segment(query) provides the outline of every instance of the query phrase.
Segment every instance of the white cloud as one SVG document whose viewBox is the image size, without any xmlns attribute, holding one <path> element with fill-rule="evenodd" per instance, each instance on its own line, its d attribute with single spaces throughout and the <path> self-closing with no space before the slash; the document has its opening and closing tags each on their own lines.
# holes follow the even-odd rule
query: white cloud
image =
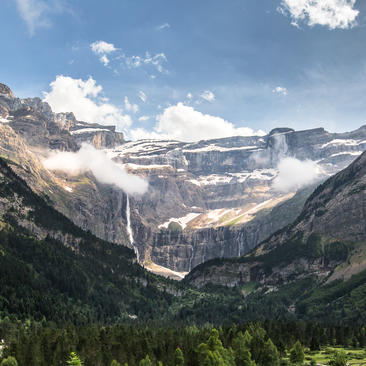
<svg viewBox="0 0 366 366">
<path fill-rule="evenodd" d="M 44 166 L 50 170 L 59 170 L 71 175 L 75 175 L 90 171 L 91 171 L 97 180 L 104 184 L 112 184 L 120 188 L 129 194 L 142 194 L 146 192 L 148 187 L 147 181 L 135 175 L 128 174 L 122 166 L 115 163 L 102 151 L 96 149 L 92 146 L 84 143 L 78 152 L 55 152 L 51 153 L 50 157 L 43 162 Z"/>
<path fill-rule="evenodd" d="M 26 23 L 29 31 L 30 35 L 34 35 L 36 28 L 44 27 L 48 27 L 52 24 L 49 19 L 49 15 L 53 13 L 61 13 L 64 9 L 62 2 L 59 0 L 51 0 L 47 1 L 39 0 L 15 0 L 18 12 Z"/>
<path fill-rule="evenodd" d="M 193 97 L 192 93 L 188 93 L 186 97 L 187 97 L 190 101 Z"/>
<path fill-rule="evenodd" d="M 161 30 L 168 29 L 171 27 L 169 23 L 165 23 L 157 27 L 157 30 Z"/>
<path fill-rule="evenodd" d="M 321 173 L 321 169 L 316 162 L 309 160 L 301 161 L 295 158 L 291 157 L 287 157 L 282 159 L 278 165 L 279 172 L 277 177 L 273 180 L 273 188 L 278 191 L 283 192 L 289 192 L 294 191 L 300 188 L 311 184 L 315 182 L 319 177 Z"/>
<path fill-rule="evenodd" d="M 107 54 L 108 54 L 117 50 L 114 45 L 115 44 L 104 42 L 106 41 L 96 41 L 92 43 L 91 42 L 90 46 L 93 52 L 100 55 Z"/>
<path fill-rule="evenodd" d="M 237 128 L 231 123 L 221 118 L 202 113 L 193 109 L 193 108 L 182 103 L 178 103 L 177 105 L 166 108 L 163 113 L 157 117 L 157 123 L 152 132 L 140 128 L 130 131 L 132 139 L 149 138 L 155 138 L 174 139 L 182 141 L 197 141 L 203 139 L 219 138 L 240 135 L 244 136 L 255 135 L 264 135 L 264 131 L 254 131 L 250 128 L 245 127 Z"/>
<path fill-rule="evenodd" d="M 274 93 L 275 93 L 279 94 L 284 95 L 286 96 L 288 93 L 287 88 L 279 86 L 275 88 L 271 91 Z"/>
<path fill-rule="evenodd" d="M 125 110 L 129 112 L 137 113 L 139 109 L 138 105 L 136 104 L 131 104 L 127 96 L 125 96 L 124 101 Z"/>
<path fill-rule="evenodd" d="M 118 131 L 130 126 L 132 122 L 130 116 L 124 115 L 120 109 L 113 105 L 104 101 L 102 97 L 98 97 L 102 91 L 102 86 L 96 84 L 96 81 L 90 76 L 88 80 L 74 79 L 70 77 L 59 75 L 54 81 L 50 83 L 51 91 L 44 93 L 44 101 L 49 103 L 54 112 L 73 112 L 78 120 L 93 123 L 99 123 L 105 125 L 115 125 Z"/>
<path fill-rule="evenodd" d="M 109 62 L 109 60 L 107 56 L 105 55 L 104 55 L 100 57 L 100 61 L 102 62 L 104 66 L 108 66 Z"/>
<path fill-rule="evenodd" d="M 144 57 L 140 56 L 127 56 L 123 55 L 122 57 L 125 61 L 126 66 L 129 68 L 138 68 L 143 66 L 144 65 L 151 65 L 155 67 L 157 71 L 161 73 L 166 72 L 166 71 L 163 65 L 167 62 L 167 58 L 165 54 L 164 53 L 160 53 L 153 55 L 152 55 L 148 52 L 146 52 Z"/>
<path fill-rule="evenodd" d="M 108 66 L 110 62 L 109 58 L 106 55 L 116 51 L 117 50 L 113 44 L 112 43 L 108 43 L 104 41 L 96 41 L 92 43 L 91 42 L 90 47 L 92 50 L 96 55 L 100 55 L 99 59 L 101 63 L 105 66 Z"/>
<path fill-rule="evenodd" d="M 356 19 L 360 11 L 354 8 L 356 0 L 282 0 L 281 6 L 278 10 L 283 14 L 288 13 L 294 21 L 290 24 L 298 25 L 298 21 L 302 21 L 310 26 L 319 25 L 326 26 L 333 30 L 337 28 L 344 29 L 351 28 L 356 25 Z"/>
<path fill-rule="evenodd" d="M 143 91 L 139 91 L 138 96 L 139 97 L 141 101 L 145 103 L 147 100 L 147 96 Z"/>
<path fill-rule="evenodd" d="M 151 55 L 150 52 L 146 51 L 144 56 L 136 55 L 129 56 L 124 53 L 113 44 L 100 40 L 101 41 L 96 41 L 90 44 L 90 47 L 94 54 L 98 55 L 100 61 L 106 66 L 109 64 L 110 60 L 120 60 L 121 65 L 131 69 L 139 68 L 145 66 L 151 66 L 155 69 L 160 73 L 168 73 L 164 67 L 168 60 L 164 53 L 156 53 L 155 55 Z M 112 56 L 106 57 L 112 53 L 116 53 L 113 59 L 110 57 Z M 152 79 L 156 77 L 155 75 L 152 75 Z"/>
<path fill-rule="evenodd" d="M 139 121 L 144 122 L 150 119 L 150 117 L 148 116 L 142 116 L 138 118 Z"/>
<path fill-rule="evenodd" d="M 213 102 L 215 100 L 215 96 L 213 92 L 207 90 L 200 94 L 200 96 L 201 98 L 209 102 Z"/>
</svg>

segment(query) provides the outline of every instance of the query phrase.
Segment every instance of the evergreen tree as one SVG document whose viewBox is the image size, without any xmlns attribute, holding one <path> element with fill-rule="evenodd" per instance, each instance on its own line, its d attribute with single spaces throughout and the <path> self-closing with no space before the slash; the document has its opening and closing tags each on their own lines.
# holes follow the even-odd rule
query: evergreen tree
<svg viewBox="0 0 366 366">
<path fill-rule="evenodd" d="M 343 350 L 336 352 L 336 353 L 334 357 L 330 362 L 329 364 L 333 366 L 346 366 L 347 364 L 347 358 L 346 354 Z"/>
<path fill-rule="evenodd" d="M 233 340 L 232 345 L 235 357 L 235 362 L 237 366 L 251 366 L 255 365 L 251 358 L 250 347 L 251 337 L 247 330 L 244 336 L 242 332 L 239 332 L 235 338 Z"/>
<path fill-rule="evenodd" d="M 72 352 L 71 351 L 69 360 L 67 361 L 67 365 L 70 366 L 83 366 L 83 364 L 79 357 L 78 356 L 75 352 Z"/>
<path fill-rule="evenodd" d="M 18 366 L 18 362 L 17 361 L 14 357 L 10 356 L 6 358 L 1 361 L 0 366 Z"/>
<path fill-rule="evenodd" d="M 216 329 L 212 329 L 211 334 L 207 342 L 208 343 L 202 343 L 198 346 L 197 351 L 199 364 L 205 366 L 235 366 L 234 353 L 232 349 L 228 349 L 224 348 L 220 339 L 219 338 L 219 333 Z"/>
<path fill-rule="evenodd" d="M 262 364 L 263 353 L 265 344 L 266 332 L 263 328 L 257 325 L 252 325 L 249 330 L 250 332 L 251 338 L 250 345 L 251 354 L 254 361 L 258 364 Z"/>
<path fill-rule="evenodd" d="M 263 352 L 263 356 L 261 364 L 261 366 L 279 366 L 280 362 L 278 351 L 276 347 L 273 343 L 270 338 L 269 338 L 265 344 L 264 347 Z"/>
<path fill-rule="evenodd" d="M 174 365 L 177 366 L 184 366 L 184 357 L 183 353 L 179 347 L 178 347 L 175 352 L 174 359 Z"/>
<path fill-rule="evenodd" d="M 300 342 L 298 340 L 290 351 L 290 361 L 295 364 L 300 364 L 300 365 L 304 363 L 305 356 L 303 348 Z"/>
<path fill-rule="evenodd" d="M 139 362 L 139 366 L 150 366 L 152 365 L 149 355 L 146 355 L 145 359 L 143 359 Z"/>
</svg>

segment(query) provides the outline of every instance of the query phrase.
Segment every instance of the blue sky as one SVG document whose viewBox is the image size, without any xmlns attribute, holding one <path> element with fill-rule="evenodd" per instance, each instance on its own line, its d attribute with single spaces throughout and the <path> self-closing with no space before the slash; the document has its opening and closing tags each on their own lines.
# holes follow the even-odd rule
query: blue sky
<svg viewBox="0 0 366 366">
<path fill-rule="evenodd" d="M 328 8 L 322 8 L 320 2 L 307 0 L 187 0 L 183 1 L 173 0 L 3 0 L 0 15 L 0 36 L 1 42 L 0 81 L 10 86 L 16 95 L 22 97 L 39 96 L 47 99 L 55 110 L 72 109 L 78 118 L 106 124 L 116 124 L 131 137 L 160 136 L 189 140 L 233 134 L 244 134 L 259 130 L 267 131 L 278 126 L 287 126 L 300 129 L 322 126 L 331 131 L 344 131 L 357 128 L 366 122 L 366 31 L 365 26 L 366 4 L 353 0 L 324 0 Z"/>
</svg>

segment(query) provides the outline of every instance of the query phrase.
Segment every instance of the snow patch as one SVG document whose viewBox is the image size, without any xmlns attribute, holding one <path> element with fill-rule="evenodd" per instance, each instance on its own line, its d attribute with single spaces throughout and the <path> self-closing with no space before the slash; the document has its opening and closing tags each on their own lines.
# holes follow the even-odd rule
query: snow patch
<svg viewBox="0 0 366 366">
<path fill-rule="evenodd" d="M 254 148 L 257 152 L 258 148 L 258 146 L 254 145 L 250 146 L 234 147 L 231 148 L 219 146 L 212 144 L 209 145 L 201 148 L 193 149 L 187 149 L 181 150 L 184 152 L 193 153 L 204 152 L 213 151 L 224 152 L 231 151 L 250 150 L 254 150 Z M 260 150 L 262 150 L 262 149 L 258 149 Z"/>
<path fill-rule="evenodd" d="M 71 135 L 77 135 L 86 133 L 99 132 L 103 131 L 112 132 L 108 129 L 96 128 L 83 128 L 85 129 L 73 130 L 75 131 L 70 131 Z"/>
<path fill-rule="evenodd" d="M 202 214 L 200 213 L 190 213 L 185 216 L 178 218 L 171 218 L 167 221 L 159 226 L 160 229 L 163 228 L 167 229 L 170 223 L 172 222 L 176 222 L 180 224 L 183 230 L 184 229 L 185 229 L 189 223 L 190 222 L 196 218 L 198 216 Z"/>
<path fill-rule="evenodd" d="M 339 139 L 335 139 L 331 141 L 322 145 L 321 148 L 324 148 L 330 146 L 338 146 L 342 145 L 347 146 L 356 146 L 360 144 L 361 143 L 357 141 L 352 139 L 343 139 L 345 140 Z"/>
</svg>

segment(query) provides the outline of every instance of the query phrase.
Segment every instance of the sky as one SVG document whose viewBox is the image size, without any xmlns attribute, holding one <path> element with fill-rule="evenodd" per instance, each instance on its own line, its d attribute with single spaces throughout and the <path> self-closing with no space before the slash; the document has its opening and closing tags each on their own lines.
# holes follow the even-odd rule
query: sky
<svg viewBox="0 0 366 366">
<path fill-rule="evenodd" d="M 129 139 L 148 138 L 169 138 L 192 141 L 209 138 L 268 133 L 273 128 L 286 126 L 299 130 L 322 126 L 332 132 L 353 130 L 366 123 L 366 3 L 360 0 L 106 0 L 1 0 L 0 23 L 1 54 L 0 61 L 0 82 L 7 84 L 18 97 L 40 97 L 49 103 L 55 112 L 72 111 L 79 120 L 117 126 Z"/>
</svg>

